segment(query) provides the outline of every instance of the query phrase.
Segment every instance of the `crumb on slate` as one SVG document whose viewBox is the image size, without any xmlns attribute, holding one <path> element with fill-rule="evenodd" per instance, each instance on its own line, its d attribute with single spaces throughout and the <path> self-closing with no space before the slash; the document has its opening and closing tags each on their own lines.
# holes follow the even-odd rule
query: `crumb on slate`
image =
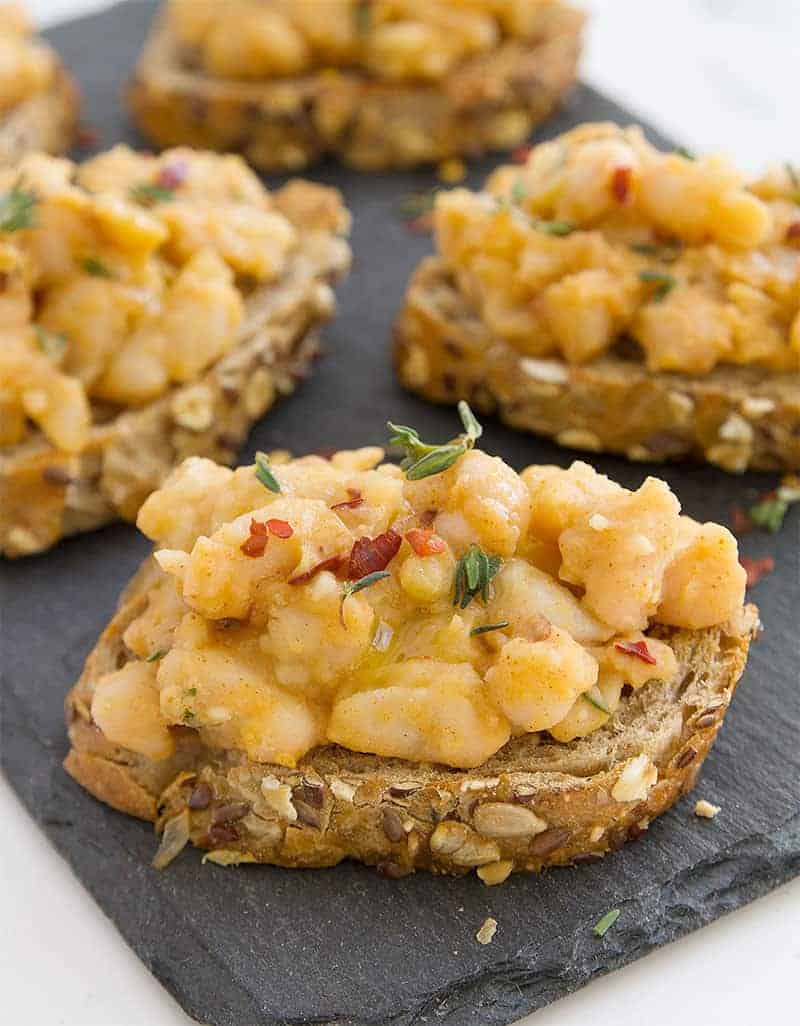
<svg viewBox="0 0 800 1026">
<path fill-rule="evenodd" d="M 694 809 L 695 815 L 702 818 L 713 819 L 720 811 L 720 806 L 717 806 L 704 799 L 701 799 L 696 802 Z"/>
<path fill-rule="evenodd" d="M 491 917 L 487 917 L 478 931 L 476 935 L 476 940 L 483 945 L 487 945 L 491 943 L 497 930 L 497 921 Z"/>
</svg>

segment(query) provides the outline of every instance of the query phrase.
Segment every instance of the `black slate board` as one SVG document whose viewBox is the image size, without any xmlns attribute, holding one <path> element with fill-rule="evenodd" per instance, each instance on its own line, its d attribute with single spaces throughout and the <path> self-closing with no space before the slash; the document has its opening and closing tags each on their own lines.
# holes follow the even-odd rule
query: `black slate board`
<svg viewBox="0 0 800 1026">
<path fill-rule="evenodd" d="M 3 566 L 2 765 L 28 809 L 138 955 L 191 1015 L 214 1026 L 333 1021 L 348 1026 L 437 1022 L 447 1026 L 508 1023 L 582 985 L 595 974 L 618 967 L 786 881 L 800 870 L 800 717 L 798 603 L 798 516 L 795 510 L 778 538 L 755 534 L 744 541 L 747 553 L 775 555 L 779 568 L 754 591 L 767 627 L 697 791 L 724 806 L 715 822 L 697 820 L 689 798 L 658 820 L 641 840 L 596 865 L 510 879 L 503 887 L 487 889 L 474 877 L 453 881 L 421 874 L 393 883 L 356 864 L 304 874 L 265 867 L 201 868 L 198 852 L 185 853 L 165 874 L 148 865 L 155 846 L 152 828 L 99 805 L 64 775 L 60 763 L 67 750 L 61 703 L 127 580 L 148 549 L 132 527 L 118 526 L 66 542 L 51 554 Z M 288 447 L 297 452 L 383 441 L 387 415 L 438 438 L 453 435 L 454 411 L 427 406 L 398 389 L 386 358 L 390 325 L 412 268 L 430 246 L 430 238 L 410 234 L 396 214 L 397 198 L 436 182 L 430 172 L 363 177 L 331 165 L 316 176 L 341 187 L 354 213 L 355 270 L 341 292 L 341 316 L 327 331 L 328 355 L 313 378 L 253 432 L 249 450 Z M 152 7 L 132 1 L 49 33 L 85 86 L 85 119 L 101 131 L 100 146 L 135 139 L 118 106 L 118 94 L 143 38 Z M 722 519 L 746 490 L 772 486 L 769 477 L 732 478 L 707 467 L 662 467 L 655 472 L 667 478 L 693 516 Z M 489 422 L 483 443 L 519 468 L 531 462 L 567 463 L 575 455 Z M 578 88 L 547 134 L 586 120 L 634 118 L 585 86 Z M 638 486 L 649 468 L 601 457 L 595 464 L 630 487 Z M 601 914 L 617 905 L 623 909 L 618 923 L 601 943 L 590 930 Z M 493 945 L 480 947 L 473 936 L 488 914 L 499 921 Z M 491 165 L 474 166 L 469 183 L 478 184 Z"/>
</svg>

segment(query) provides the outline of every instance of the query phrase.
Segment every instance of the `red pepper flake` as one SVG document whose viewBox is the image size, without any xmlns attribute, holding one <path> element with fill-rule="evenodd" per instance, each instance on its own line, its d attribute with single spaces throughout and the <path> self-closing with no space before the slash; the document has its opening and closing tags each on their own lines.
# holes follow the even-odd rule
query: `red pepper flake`
<svg viewBox="0 0 800 1026">
<path fill-rule="evenodd" d="M 323 560 L 305 572 L 289 579 L 288 583 L 291 585 L 298 585 L 306 583 L 322 572 L 329 571 L 335 574 L 339 572 L 343 566 L 347 563 L 347 557 L 340 555 L 334 555 Z"/>
<path fill-rule="evenodd" d="M 624 203 L 627 201 L 630 191 L 632 172 L 631 167 L 625 166 L 619 166 L 614 171 L 611 180 L 611 190 L 614 197 L 619 203 Z"/>
<path fill-rule="evenodd" d="M 755 525 L 745 509 L 737 504 L 731 507 L 730 516 L 733 533 L 738 536 L 742 536 L 750 532 L 754 529 Z"/>
<path fill-rule="evenodd" d="M 354 543 L 350 556 L 348 570 L 348 579 L 353 580 L 358 580 L 372 573 L 385 570 L 388 564 L 397 553 L 402 543 L 402 537 L 391 529 L 372 539 L 365 537 L 360 538 Z"/>
<path fill-rule="evenodd" d="M 800 219 L 789 224 L 786 231 L 786 241 L 792 244 L 800 244 Z"/>
<path fill-rule="evenodd" d="M 421 557 L 425 557 L 443 552 L 446 546 L 444 541 L 430 529 L 425 529 L 415 528 L 407 532 L 405 536 L 416 555 Z"/>
<path fill-rule="evenodd" d="M 188 173 L 188 167 L 185 161 L 180 160 L 164 166 L 160 169 L 157 180 L 157 184 L 164 189 L 174 190 L 181 186 L 186 180 Z"/>
<path fill-rule="evenodd" d="M 526 164 L 533 147 L 529 145 L 522 145 L 512 150 L 510 156 L 512 163 L 519 165 Z"/>
<path fill-rule="evenodd" d="M 650 665 L 656 665 L 657 661 L 652 655 L 647 647 L 646 641 L 642 640 L 635 642 L 629 642 L 627 641 L 615 643 L 615 648 L 623 653 L 637 658 Z"/>
<path fill-rule="evenodd" d="M 267 524 L 251 519 L 250 526 L 250 534 L 246 541 L 239 547 L 243 554 L 249 557 L 255 558 L 263 556 L 268 542 L 268 531 Z"/>
<path fill-rule="evenodd" d="M 99 131 L 93 125 L 81 123 L 78 127 L 76 135 L 76 141 L 78 146 L 83 149 L 91 149 L 97 147 L 101 141 Z"/>
<path fill-rule="evenodd" d="M 356 489 L 348 488 L 348 494 L 351 496 L 350 499 L 336 504 L 330 507 L 333 512 L 341 509 L 355 509 L 363 505 L 365 501 L 360 491 Z"/>
<path fill-rule="evenodd" d="M 433 212 L 427 212 L 406 221 L 406 226 L 408 230 L 414 233 L 423 234 L 431 232 L 433 228 Z"/>
<path fill-rule="evenodd" d="M 280 519 L 269 519 L 266 523 L 266 527 L 273 536 L 283 539 L 287 539 L 293 536 L 293 530 L 288 522 Z"/>
<path fill-rule="evenodd" d="M 772 572 L 775 567 L 775 562 L 772 556 L 763 557 L 759 559 L 755 559 L 745 556 L 740 556 L 740 562 L 746 572 L 746 583 L 748 588 L 754 587 L 765 576 Z"/>
</svg>

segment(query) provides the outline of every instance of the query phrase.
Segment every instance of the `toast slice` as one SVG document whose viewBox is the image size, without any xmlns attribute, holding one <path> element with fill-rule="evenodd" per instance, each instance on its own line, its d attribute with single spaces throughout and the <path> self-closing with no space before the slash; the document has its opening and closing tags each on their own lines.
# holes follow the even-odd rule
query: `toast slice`
<svg viewBox="0 0 800 1026">
<path fill-rule="evenodd" d="M 265 171 L 298 170 L 330 154 L 363 171 L 412 166 L 458 155 L 478 156 L 486 151 L 517 146 L 549 114 L 575 79 L 583 17 L 581 12 L 555 3 L 544 32 L 534 43 L 507 40 L 489 52 L 462 62 L 441 81 L 432 84 L 383 81 L 357 69 L 338 68 L 268 81 L 249 81 L 214 78 L 188 65 L 163 15 L 157 20 L 141 56 L 128 91 L 128 104 L 141 131 L 159 148 L 181 143 L 198 147 L 241 152 L 251 164 Z"/>
<path fill-rule="evenodd" d="M 347 240 L 315 222 L 315 211 L 305 205 L 295 183 L 273 193 L 276 205 L 299 230 L 299 243 L 279 279 L 256 288 L 245 299 L 245 314 L 238 343 L 197 379 L 173 388 L 155 400 L 102 420 L 98 414 L 87 447 L 72 455 L 56 450 L 39 432 L 20 443 L 0 449 L 0 552 L 12 558 L 42 551 L 69 535 L 90 530 L 117 519 L 135 520 L 138 509 L 175 466 L 191 455 L 207 455 L 222 463 L 232 464 L 250 428 L 282 396 L 289 395 L 309 372 L 320 349 L 317 329 L 335 314 L 336 303 L 331 284 L 348 271 L 351 254 Z"/>
<path fill-rule="evenodd" d="M 769 373 L 760 368 L 721 365 L 701 377 L 672 372 L 649 372 L 639 358 L 616 351 L 581 365 L 572 365 L 559 358 L 538 359 L 526 356 L 504 340 L 492 335 L 439 256 L 425 259 L 413 275 L 394 330 L 394 360 L 399 379 L 408 388 L 435 402 L 452 403 L 465 396 L 482 412 L 496 412 L 509 426 L 551 437 L 568 448 L 594 452 L 611 451 L 636 461 L 655 462 L 685 459 L 704 460 L 731 472 L 797 470 L 800 466 L 800 383 L 796 372 Z"/>
<path fill-rule="evenodd" d="M 750 643 L 759 629 L 757 609 L 749 604 L 732 623 L 700 630 L 654 628 L 653 635 L 668 641 L 677 658 L 678 670 L 669 682 L 653 681 L 625 699 L 606 726 L 581 739 L 563 744 L 529 735 L 512 740 L 485 763 L 471 771 L 360 754 L 332 744 L 312 750 L 294 769 L 249 761 L 241 752 L 212 750 L 199 743 L 195 731 L 176 727 L 176 754 L 158 763 L 108 741 L 90 718 L 93 682 L 132 658 L 121 639 L 126 627 L 139 615 L 160 572 L 153 560 L 148 558 L 122 597 L 118 611 L 97 643 L 65 704 L 71 747 L 64 764 L 69 774 L 97 798 L 118 810 L 166 827 L 163 860 L 173 857 L 187 841 L 212 852 L 211 860 L 224 864 L 245 860 L 296 868 L 331 866 L 348 857 L 375 866 L 386 875 L 397 878 L 418 869 L 459 876 L 479 867 L 486 877 L 596 860 L 642 834 L 650 822 L 691 790 L 720 727 L 744 668 Z M 283 814 L 265 819 L 251 811 L 263 777 L 273 777 L 286 804 Z M 643 792 L 637 785 L 655 766 L 658 781 Z"/>
<path fill-rule="evenodd" d="M 53 84 L 47 91 L 34 94 L 0 115 L 0 166 L 16 163 L 24 153 L 42 151 L 56 155 L 64 153 L 71 146 L 76 130 L 80 99 L 77 85 L 67 71 L 58 63 Z"/>
</svg>

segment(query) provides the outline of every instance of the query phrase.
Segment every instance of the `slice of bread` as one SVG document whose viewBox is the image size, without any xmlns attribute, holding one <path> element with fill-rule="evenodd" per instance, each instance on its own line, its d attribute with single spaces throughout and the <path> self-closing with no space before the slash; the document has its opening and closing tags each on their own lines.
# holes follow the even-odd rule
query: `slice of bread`
<svg viewBox="0 0 800 1026">
<path fill-rule="evenodd" d="M 14 164 L 27 152 L 42 151 L 56 155 L 65 152 L 71 145 L 76 131 L 79 106 L 79 93 L 77 84 L 59 63 L 51 88 L 44 92 L 35 94 L 0 115 L 0 166 Z"/>
<path fill-rule="evenodd" d="M 537 871 L 548 865 L 593 861 L 643 832 L 650 822 L 690 789 L 720 727 L 747 659 L 749 644 L 759 628 L 757 609 L 749 605 L 729 624 L 696 631 L 659 627 L 652 634 L 670 641 L 679 669 L 670 681 L 653 681 L 626 698 L 606 725 L 583 739 L 558 744 L 538 734 L 512 740 L 481 767 L 468 771 L 359 754 L 334 745 L 313 749 L 295 769 L 251 762 L 240 752 L 205 749 L 192 729 L 175 727 L 176 754 L 158 763 L 109 742 L 92 720 L 90 711 L 94 681 L 133 658 L 121 640 L 127 625 L 141 613 L 160 570 L 149 558 L 124 593 L 119 609 L 96 645 L 65 705 L 72 747 L 64 764 L 69 774 L 96 797 L 119 810 L 154 822 L 166 832 L 157 865 L 163 865 L 188 841 L 211 851 L 216 862 L 256 861 L 290 867 L 321 867 L 351 858 L 373 865 L 392 878 L 420 869 L 460 875 L 478 867 L 486 882 L 498 882 L 512 870 Z M 270 803 L 263 801 L 263 778 L 268 778 Z"/>
<path fill-rule="evenodd" d="M 330 284 L 348 271 L 351 253 L 345 239 L 314 226 L 314 212 L 295 205 L 293 194 L 279 190 L 273 194 L 277 207 L 300 228 L 300 243 L 279 280 L 259 287 L 246 298 L 246 315 L 238 344 L 197 380 L 175 388 L 150 403 L 102 420 L 99 406 L 89 445 L 76 456 L 57 451 L 38 433 L 20 444 L 0 449 L 0 553 L 13 557 L 42 551 L 68 535 L 88 530 L 117 519 L 134 519 L 142 503 L 175 466 L 191 455 L 207 455 L 222 463 L 232 464 L 248 431 L 281 395 L 288 395 L 309 372 L 319 347 L 316 329 L 334 315 L 336 303 Z"/>
<path fill-rule="evenodd" d="M 442 259 L 431 257 L 424 260 L 413 276 L 395 326 L 394 360 L 402 384 L 432 401 L 453 403 L 465 397 L 482 412 L 495 412 L 511 426 L 551 437 L 568 448 L 621 453 L 633 460 L 651 462 L 682 459 L 704 460 L 731 472 L 797 470 L 800 466 L 800 380 L 795 372 L 775 374 L 757 367 L 720 366 L 700 377 L 670 372 L 649 372 L 640 360 L 614 352 L 577 367 L 557 358 L 535 359 L 525 356 L 503 340 L 492 336 L 467 298 L 457 288 Z"/>
<path fill-rule="evenodd" d="M 517 146 L 551 111 L 575 78 L 584 15 L 566 6 L 554 5 L 545 36 L 531 44 L 507 41 L 488 53 L 463 62 L 440 83 L 396 83 L 374 79 L 364 72 L 348 68 L 326 69 L 299 77 L 255 82 L 215 79 L 184 64 L 178 43 L 162 18 L 158 19 L 143 51 L 128 92 L 129 105 L 140 130 L 159 147 L 181 144 L 242 153 L 251 164 L 266 171 L 296 170 L 333 153 L 352 166 L 366 170 L 417 165 L 459 155 L 476 156 L 489 150 Z"/>
</svg>

